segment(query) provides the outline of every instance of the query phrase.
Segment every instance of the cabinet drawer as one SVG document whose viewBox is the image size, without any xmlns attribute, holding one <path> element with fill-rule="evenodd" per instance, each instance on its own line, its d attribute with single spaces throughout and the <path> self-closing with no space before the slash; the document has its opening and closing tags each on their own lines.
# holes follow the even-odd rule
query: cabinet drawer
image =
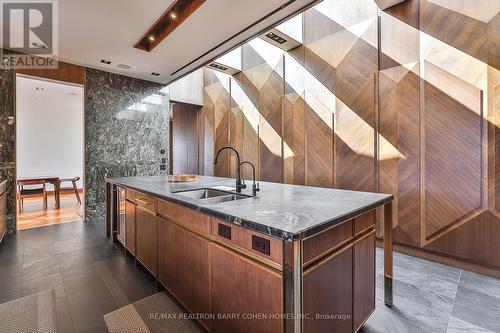
<svg viewBox="0 0 500 333">
<path fill-rule="evenodd" d="M 209 235 L 210 233 L 210 217 L 206 215 L 180 205 L 169 202 L 168 201 L 158 200 L 158 213 L 163 216 L 170 219 L 175 221 L 191 229 L 204 234 Z"/>
<path fill-rule="evenodd" d="M 128 189 L 126 189 L 125 192 L 125 198 L 131 200 L 131 201 L 135 199 L 136 193 L 135 191 Z"/>
<path fill-rule="evenodd" d="M 316 259 L 347 242 L 353 239 L 353 220 L 349 220 L 322 232 L 312 237 L 308 238 L 303 241 L 303 263 L 306 264 Z"/>
<path fill-rule="evenodd" d="M 157 199 L 154 198 L 150 196 L 137 192 L 136 191 L 135 197 L 135 201 L 137 205 L 138 206 L 148 210 L 152 212 L 157 212 Z"/>
<path fill-rule="evenodd" d="M 375 210 L 369 212 L 359 216 L 355 218 L 354 222 L 355 230 L 355 234 L 356 236 L 362 232 L 374 226 L 375 222 Z"/>
<path fill-rule="evenodd" d="M 260 233 L 256 232 L 213 218 L 212 219 L 212 236 L 222 243 L 233 244 L 261 257 L 268 259 L 280 265 L 282 264 L 282 241 Z"/>
</svg>

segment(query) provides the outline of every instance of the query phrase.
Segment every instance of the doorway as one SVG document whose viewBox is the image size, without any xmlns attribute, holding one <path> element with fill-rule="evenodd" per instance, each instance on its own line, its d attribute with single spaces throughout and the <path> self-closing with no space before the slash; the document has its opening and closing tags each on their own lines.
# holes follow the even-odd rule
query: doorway
<svg viewBox="0 0 500 333">
<path fill-rule="evenodd" d="M 84 124 L 84 87 L 80 85 L 17 74 L 16 79 L 16 177 L 17 229 L 20 230 L 49 225 L 83 220 L 84 204 Z"/>
</svg>

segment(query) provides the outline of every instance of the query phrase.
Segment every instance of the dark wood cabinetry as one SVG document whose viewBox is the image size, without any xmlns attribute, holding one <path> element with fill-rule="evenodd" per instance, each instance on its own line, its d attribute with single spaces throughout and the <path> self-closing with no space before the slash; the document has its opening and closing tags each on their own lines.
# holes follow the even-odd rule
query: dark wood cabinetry
<svg viewBox="0 0 500 333">
<path fill-rule="evenodd" d="M 141 207 L 137 206 L 135 210 L 136 224 L 136 257 L 155 277 L 157 273 L 157 220 L 156 213 L 148 210 Z"/>
<path fill-rule="evenodd" d="M 199 236 L 161 217 L 158 220 L 158 247 L 158 279 L 187 309 L 196 314 L 207 314 L 211 313 L 210 277 L 210 242 L 206 239 Z M 210 320 L 206 319 L 201 321 L 206 328 L 210 329 L 211 324 Z"/>
<path fill-rule="evenodd" d="M 353 267 L 354 267 L 353 290 L 353 327 L 356 332 L 359 329 L 375 309 L 375 231 L 374 230 L 354 243 L 354 248 Z"/>
<path fill-rule="evenodd" d="M 352 259 L 353 261 L 353 248 L 350 244 L 349 246 L 325 259 L 318 264 L 305 271 L 303 279 L 303 312 L 309 314 L 310 318 L 305 319 L 303 322 L 305 333 L 339 332 L 352 332 L 353 276 Z"/>
<path fill-rule="evenodd" d="M 135 212 L 136 208 L 134 203 L 125 200 L 125 245 L 128 250 L 135 256 L 136 243 L 135 234 L 135 223 L 136 225 L 135 216 Z"/>
<path fill-rule="evenodd" d="M 0 241 L 1 241 L 6 233 L 7 227 L 7 218 L 6 213 L 7 215 L 6 188 L 6 182 L 4 181 L 5 182 L 0 182 Z"/>
<path fill-rule="evenodd" d="M 283 331 L 283 321 L 278 316 L 283 313 L 282 275 L 278 273 L 219 245 L 212 244 L 212 288 L 213 312 L 215 316 L 213 327 L 213 332 L 236 332 L 243 333 L 248 332 L 275 333 Z M 239 317 L 218 319 L 222 316 L 230 316 L 235 314 Z M 264 316 L 259 319 L 244 316 L 260 316 Z"/>
<path fill-rule="evenodd" d="M 220 333 L 231 332 L 277 332 L 292 331 L 301 326 L 306 333 L 338 332 L 349 333 L 358 331 L 375 308 L 375 246 L 374 211 L 363 214 L 306 237 L 290 241 L 275 237 L 228 222 L 170 201 L 163 200 L 141 192 L 127 189 L 125 205 L 125 246 L 183 306 L 197 318 L 207 331 Z M 301 311 L 304 319 L 293 321 L 294 313 Z M 296 295 L 300 305 L 294 305 Z M 289 255 L 292 244 L 293 256 Z M 296 283 L 292 283 L 296 278 L 301 279 Z"/>
</svg>

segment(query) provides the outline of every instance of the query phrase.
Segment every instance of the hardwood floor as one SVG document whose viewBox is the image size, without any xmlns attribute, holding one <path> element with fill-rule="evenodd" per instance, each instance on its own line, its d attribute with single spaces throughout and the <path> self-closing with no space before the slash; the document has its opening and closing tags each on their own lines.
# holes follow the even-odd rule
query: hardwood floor
<svg viewBox="0 0 500 333">
<path fill-rule="evenodd" d="M 47 211 L 43 209 L 43 202 L 41 198 L 24 198 L 23 212 L 19 212 L 19 204 L 18 204 L 17 227 L 18 230 L 28 229 L 42 226 L 77 221 L 81 220 L 83 215 L 83 205 L 78 204 L 75 194 L 71 192 L 66 193 L 64 191 L 61 195 L 61 205 L 60 209 L 55 209 L 55 201 L 52 196 L 49 196 Z"/>
</svg>

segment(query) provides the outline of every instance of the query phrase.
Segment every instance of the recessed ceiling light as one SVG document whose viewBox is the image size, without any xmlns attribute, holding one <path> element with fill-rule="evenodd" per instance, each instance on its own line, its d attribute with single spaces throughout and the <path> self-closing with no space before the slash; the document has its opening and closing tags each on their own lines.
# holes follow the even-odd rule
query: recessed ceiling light
<svg viewBox="0 0 500 333">
<path fill-rule="evenodd" d="M 130 69 L 131 67 L 130 65 L 124 64 L 118 64 L 117 67 L 123 69 Z"/>
<path fill-rule="evenodd" d="M 173 11 L 169 14 L 170 18 L 175 19 L 177 19 L 178 16 L 176 12 Z"/>
<path fill-rule="evenodd" d="M 270 32 L 265 36 L 280 44 L 283 44 L 288 41 L 272 32 Z"/>
<path fill-rule="evenodd" d="M 100 62 L 108 65 L 111 64 L 111 61 L 105 59 L 101 59 L 101 61 Z"/>
<path fill-rule="evenodd" d="M 156 38 L 152 35 L 151 35 L 149 36 L 148 37 L 149 41 L 154 41 L 155 39 Z"/>
<path fill-rule="evenodd" d="M 156 72 L 152 72 L 151 75 L 156 76 L 160 76 L 160 74 Z"/>
<path fill-rule="evenodd" d="M 216 63 L 213 63 L 209 65 L 209 66 L 217 69 L 223 71 L 225 71 L 229 68 L 224 66 L 223 66 Z"/>
</svg>

